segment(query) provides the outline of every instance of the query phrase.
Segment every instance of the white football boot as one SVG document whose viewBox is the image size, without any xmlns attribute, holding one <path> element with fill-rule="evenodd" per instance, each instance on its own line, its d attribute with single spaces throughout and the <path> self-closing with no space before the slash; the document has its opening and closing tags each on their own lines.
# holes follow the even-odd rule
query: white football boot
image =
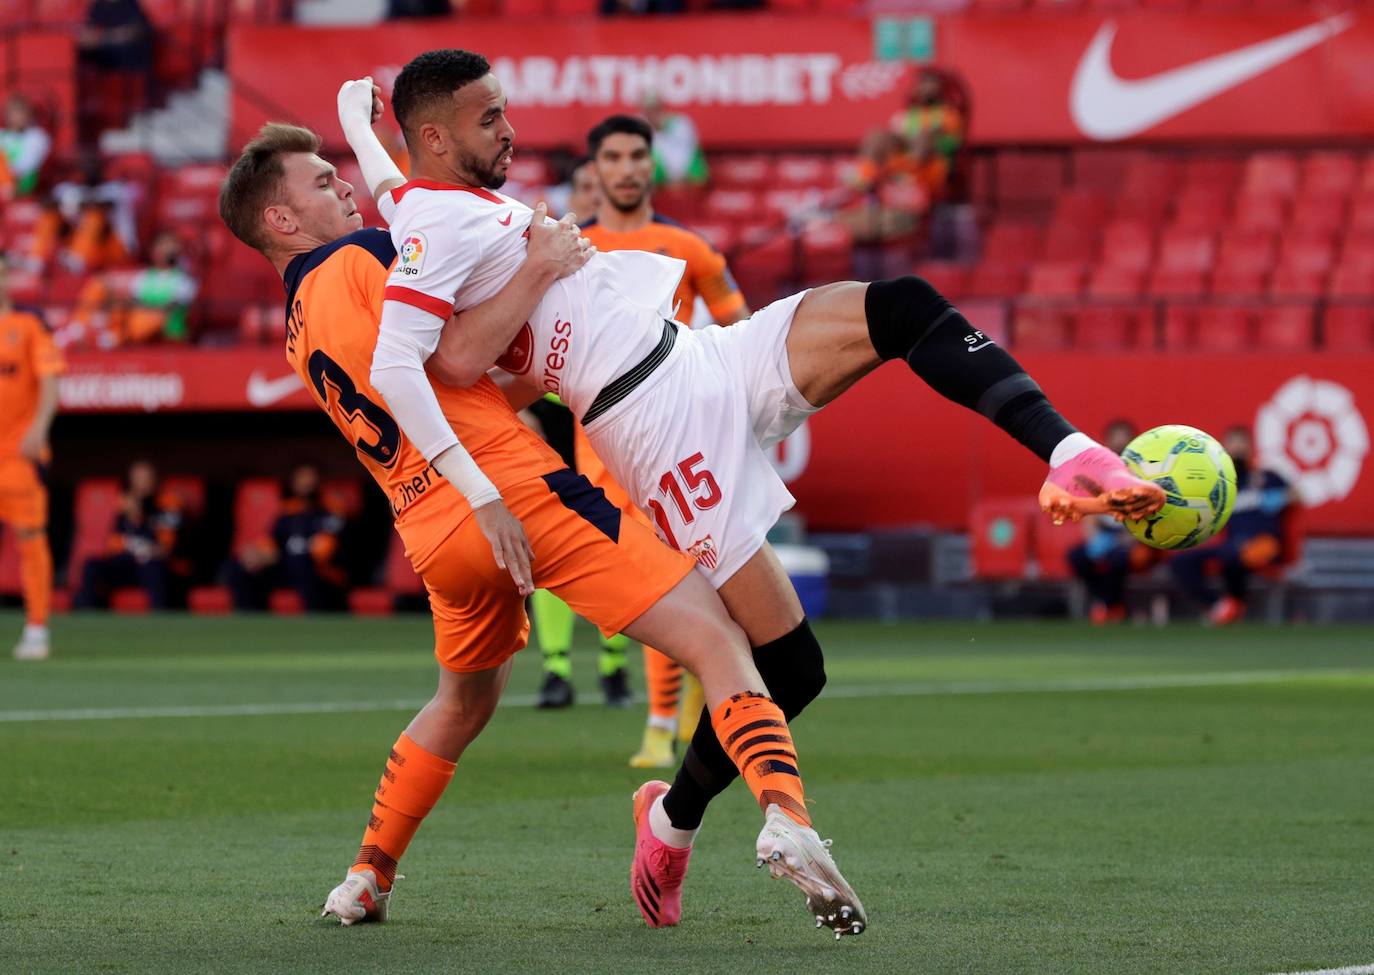
<svg viewBox="0 0 1374 975">
<path fill-rule="evenodd" d="M 869 925 L 864 908 L 851 887 L 840 873 L 829 851 L 831 840 L 821 840 L 815 830 L 798 824 L 775 804 L 767 806 L 765 822 L 756 844 L 758 868 L 768 865 L 772 878 L 787 878 L 806 895 L 807 910 L 815 916 L 816 928 L 827 927 L 834 930 L 836 937 L 861 934 Z"/>
<path fill-rule="evenodd" d="M 321 912 L 321 917 L 336 916 L 346 926 L 361 922 L 385 922 L 389 915 L 389 904 L 394 888 L 384 893 L 380 892 L 373 871 L 365 869 L 347 874 L 345 880 L 330 892 Z M 397 875 L 396 880 L 404 879 L 402 875 Z"/>
<path fill-rule="evenodd" d="M 21 637 L 13 650 L 13 655 L 16 660 L 25 661 L 38 661 L 48 659 L 50 653 L 49 634 L 46 626 L 37 626 L 33 624 L 26 624 Z"/>
</svg>

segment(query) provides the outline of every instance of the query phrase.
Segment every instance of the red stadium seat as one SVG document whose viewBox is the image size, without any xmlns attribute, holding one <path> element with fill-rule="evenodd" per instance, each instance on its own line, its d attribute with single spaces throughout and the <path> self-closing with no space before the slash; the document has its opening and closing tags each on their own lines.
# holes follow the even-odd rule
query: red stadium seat
<svg viewBox="0 0 1374 975">
<path fill-rule="evenodd" d="M 714 182 L 723 188 L 760 188 L 773 184 L 773 162 L 768 156 L 756 155 L 746 156 L 724 156 L 711 162 L 711 175 Z"/>
<path fill-rule="evenodd" d="M 1256 348 L 1268 351 L 1307 351 L 1312 349 L 1315 343 L 1314 322 L 1314 308 L 1309 305 L 1281 305 L 1264 308 L 1260 313 L 1256 329 Z"/>
<path fill-rule="evenodd" d="M 1289 225 L 1289 232 L 1306 236 L 1326 235 L 1333 236 L 1344 225 L 1346 214 L 1346 200 L 1341 197 L 1319 196 L 1302 196 L 1295 201 Z"/>
<path fill-rule="evenodd" d="M 1126 299 L 1138 297 L 1144 290 L 1144 272 L 1138 268 L 1118 267 L 1107 265 L 1099 265 L 1092 271 L 1087 287 L 1087 293 L 1090 297 L 1100 299 Z"/>
<path fill-rule="evenodd" d="M 1199 305 L 1184 303 L 1171 303 L 1165 310 L 1161 331 L 1162 347 L 1168 351 L 1191 351 L 1194 347 L 1194 335 L 1196 322 L 1200 309 Z"/>
<path fill-rule="evenodd" d="M 1107 195 L 1099 191 L 1079 188 L 1064 191 L 1056 200 L 1053 221 L 1056 226 L 1067 225 L 1095 231 L 1106 218 L 1109 208 L 1109 201 Z"/>
<path fill-rule="evenodd" d="M 970 515 L 974 576 L 980 579 L 1021 580 L 1027 575 L 1033 529 L 1031 520 L 1040 515 L 1038 505 L 1031 499 L 1019 498 L 983 499 L 974 505 Z"/>
<path fill-rule="evenodd" d="M 798 218 L 818 210 L 821 200 L 821 195 L 817 190 L 804 188 L 781 188 L 766 190 L 763 195 L 765 210 L 772 217 L 787 220 Z"/>
<path fill-rule="evenodd" d="M 733 249 L 738 241 L 738 232 L 733 224 L 725 222 L 714 222 L 694 221 L 691 225 L 690 229 L 708 241 L 714 249 L 723 253 L 728 253 Z"/>
<path fill-rule="evenodd" d="M 1170 267 L 1161 266 L 1156 268 L 1149 277 L 1148 290 L 1150 294 L 1166 297 L 1181 298 L 1200 296 L 1206 292 L 1206 274 L 1202 269 Z"/>
<path fill-rule="evenodd" d="M 1025 222 L 1006 221 L 995 223 L 984 239 L 982 253 L 983 260 L 1004 264 L 1029 264 L 1038 254 L 1043 234 L 1041 228 L 1034 224 Z"/>
<path fill-rule="evenodd" d="M 1215 256 L 1215 244 L 1213 236 L 1205 232 L 1168 230 L 1161 236 L 1157 267 L 1170 270 L 1204 270 L 1209 268 Z"/>
<path fill-rule="evenodd" d="M 1269 272 L 1257 268 L 1240 265 L 1223 265 L 1219 266 L 1212 276 L 1210 290 L 1213 295 L 1224 297 L 1257 297 L 1265 293 Z"/>
<path fill-rule="evenodd" d="M 925 279 L 938 291 L 947 297 L 956 298 L 964 294 L 969 270 L 963 265 L 952 262 L 927 262 L 914 267 L 913 273 Z"/>
<path fill-rule="evenodd" d="M 280 589 L 270 592 L 268 599 L 268 611 L 275 615 L 302 615 L 305 611 L 305 605 L 300 593 L 292 589 Z"/>
<path fill-rule="evenodd" d="M 206 486 L 204 478 L 193 475 L 175 475 L 164 478 L 161 489 L 176 498 L 184 514 L 193 517 L 197 517 L 204 513 L 206 497 Z"/>
<path fill-rule="evenodd" d="M 1328 282 L 1327 294 L 1334 298 L 1374 298 L 1374 266 L 1351 260 L 1346 260 L 1336 267 Z"/>
<path fill-rule="evenodd" d="M 1165 199 L 1175 193 L 1182 177 L 1182 169 L 1177 160 L 1146 151 L 1140 151 L 1128 166 L 1123 184 L 1119 188 L 1120 194 L 1119 199 L 1138 198 L 1150 198 Z"/>
<path fill-rule="evenodd" d="M 1069 522 L 1056 526 L 1047 518 L 1032 518 L 1033 553 L 1036 565 L 1036 577 L 1041 580 L 1052 581 L 1063 581 L 1073 577 L 1073 572 L 1067 558 L 1068 552 L 1083 542 L 1085 537 L 1083 526 L 1079 523 Z"/>
<path fill-rule="evenodd" d="M 426 590 L 423 582 L 416 572 L 405 554 L 405 546 L 399 535 L 393 532 L 384 571 L 384 584 L 389 591 L 401 595 L 423 595 Z"/>
<path fill-rule="evenodd" d="M 995 261 L 984 261 L 973 268 L 966 281 L 965 290 L 968 295 L 984 297 L 1010 297 L 1020 294 L 1026 272 L 1019 266 Z"/>
<path fill-rule="evenodd" d="M 1283 196 L 1291 196 L 1296 191 L 1299 180 L 1299 165 L 1296 157 L 1291 151 L 1259 152 L 1251 156 L 1246 165 L 1242 184 L 1245 191 Z"/>
<path fill-rule="evenodd" d="M 1345 196 L 1354 191 L 1359 175 L 1358 159 L 1351 152 L 1313 152 L 1302 165 L 1302 188 L 1304 193 L 1316 195 Z"/>
<path fill-rule="evenodd" d="M 807 224 L 801 235 L 803 274 L 804 280 L 828 282 L 853 278 L 853 258 L 854 240 L 852 232 L 842 224 L 829 222 Z"/>
<path fill-rule="evenodd" d="M 1243 166 L 1242 161 L 1234 156 L 1197 156 L 1185 160 L 1182 165 L 1183 195 L 1187 195 L 1190 190 L 1204 190 L 1219 195 L 1229 195 L 1240 182 Z"/>
<path fill-rule="evenodd" d="M 233 611 L 232 596 L 228 588 L 221 586 L 199 586 L 191 589 L 188 594 L 187 601 L 188 610 L 195 615 L 227 615 Z"/>
<path fill-rule="evenodd" d="M 542 157 L 528 154 L 516 154 L 507 172 L 507 178 L 512 182 L 526 186 L 547 186 L 555 181 L 547 163 Z"/>
<path fill-rule="evenodd" d="M 1041 258 L 1048 261 L 1086 263 L 1090 262 L 1096 254 L 1098 241 L 1096 228 L 1090 225 L 1076 224 L 1067 224 L 1056 222 L 1048 232 Z"/>
<path fill-rule="evenodd" d="M 986 336 L 999 344 L 1008 345 L 1010 338 L 1010 322 L 1008 305 L 1005 301 L 980 299 L 961 300 L 960 308 L 969 322 Z"/>
<path fill-rule="evenodd" d="M 998 199 L 1005 204 L 1041 203 L 1047 205 L 1057 197 L 1065 180 L 1066 168 L 1061 158 L 1053 154 L 1009 150 L 998 154 L 995 165 Z"/>
<path fill-rule="evenodd" d="M 1076 297 L 1082 289 L 1084 269 L 1082 264 L 1075 262 L 1042 262 L 1031 267 L 1025 290 L 1026 295 L 1036 297 Z"/>
<path fill-rule="evenodd" d="M 762 215 L 763 208 L 760 196 L 751 190 L 738 189 L 734 190 L 719 189 L 711 192 L 707 199 L 706 211 L 714 219 L 730 220 L 748 217 L 756 219 Z"/>
<path fill-rule="evenodd" d="M 1329 304 L 1326 309 L 1323 325 L 1324 348 L 1334 351 L 1374 351 L 1374 305 L 1367 304 L 1355 305 Z"/>
<path fill-rule="evenodd" d="M 1072 343 L 1072 313 L 1069 308 L 1058 305 L 1047 305 L 1039 303 L 1022 303 L 1016 307 L 1013 328 L 1013 347 L 1019 350 L 1054 351 L 1068 348 Z"/>
<path fill-rule="evenodd" d="M 1108 224 L 1103 234 L 1102 249 L 1102 263 L 1109 266 L 1142 270 L 1148 267 L 1153 259 L 1154 231 L 1150 224 L 1132 220 L 1118 220 Z"/>
<path fill-rule="evenodd" d="M 1231 226 L 1237 230 L 1252 231 L 1276 232 L 1283 229 L 1286 223 L 1286 213 L 1283 198 L 1273 195 L 1257 195 L 1249 194 L 1238 197 L 1233 213 Z"/>
<path fill-rule="evenodd" d="M 1212 231 L 1224 224 L 1229 211 L 1229 194 L 1223 194 L 1210 187 L 1194 187 L 1187 190 L 1176 199 L 1171 226 L 1180 230 L 1191 231 Z"/>
<path fill-rule="evenodd" d="M 1246 306 L 1223 305 L 1204 306 L 1197 315 L 1191 347 L 1197 351 L 1218 352 L 1237 352 L 1249 350 L 1251 344 L 1251 330 L 1254 310 Z"/>
<path fill-rule="evenodd" d="M 790 155 L 779 158 L 775 166 L 774 177 L 779 185 L 795 187 L 830 188 L 834 183 L 833 165 L 824 157 L 812 155 Z"/>
<path fill-rule="evenodd" d="M 138 588 L 121 588 L 111 591 L 109 598 L 109 608 L 114 613 L 122 615 L 139 615 L 149 613 L 151 606 L 151 601 L 146 591 Z"/>
<path fill-rule="evenodd" d="M 234 504 L 234 530 L 230 555 L 236 554 L 240 549 L 269 534 L 279 513 L 281 502 L 281 484 L 276 478 L 248 478 L 238 484 Z"/>
<path fill-rule="evenodd" d="M 107 551 L 121 501 L 121 486 L 115 478 L 91 478 L 80 482 L 77 487 L 74 503 L 74 530 L 67 570 L 68 585 L 73 589 L 80 584 L 85 563 L 89 558 L 103 556 Z"/>
<path fill-rule="evenodd" d="M 1083 350 L 1100 351 L 1119 351 L 1148 345 L 1149 331 L 1145 326 L 1148 321 L 1147 313 L 1139 309 L 1112 305 L 1084 307 L 1077 315 L 1075 321 L 1075 347 Z"/>
</svg>

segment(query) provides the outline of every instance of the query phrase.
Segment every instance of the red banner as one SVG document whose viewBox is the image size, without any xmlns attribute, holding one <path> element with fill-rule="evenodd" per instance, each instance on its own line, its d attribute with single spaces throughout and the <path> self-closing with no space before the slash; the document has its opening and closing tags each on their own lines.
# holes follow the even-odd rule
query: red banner
<svg viewBox="0 0 1374 975">
<path fill-rule="evenodd" d="M 857 18 L 790 19 L 781 31 L 776 17 L 697 17 L 687 19 L 640 18 L 559 22 L 452 21 L 386 25 L 361 29 L 240 28 L 231 34 L 229 66 L 235 94 L 231 143 L 239 145 L 270 117 L 294 119 L 319 131 L 330 143 L 340 144 L 335 104 L 338 87 L 346 79 L 371 74 L 388 93 L 398 71 L 416 54 L 433 48 L 460 47 L 486 53 L 508 96 L 517 144 L 536 148 L 583 147 L 589 129 L 610 113 L 639 110 L 647 94 L 654 93 L 668 106 L 691 115 L 706 146 L 826 144 L 854 145 L 866 130 L 884 123 L 905 89 L 906 66 L 873 61 L 872 24 Z"/>
<path fill-rule="evenodd" d="M 1316 354 L 1221 356 L 1027 354 L 1020 357 L 1071 422 L 1094 435 L 1119 416 L 1143 429 L 1163 423 L 1188 423 L 1218 435 L 1236 423 L 1253 426 L 1262 457 L 1297 483 L 1313 507 L 1308 524 L 1317 531 L 1374 533 L 1374 473 L 1369 470 L 1370 431 L 1374 429 L 1374 356 Z M 972 502 L 982 496 L 1025 495 L 1038 489 L 1044 465 L 980 417 L 942 400 L 900 366 L 888 365 L 822 411 L 780 449 L 778 462 L 812 528 L 846 529 L 919 523 L 962 529 Z M 234 411 L 314 409 L 313 403 L 278 349 L 204 351 L 156 349 L 73 355 L 61 384 L 61 409 L 76 412 Z"/>
<path fill-rule="evenodd" d="M 1165 423 L 1186 423 L 1220 436 L 1228 426 L 1252 426 L 1261 460 L 1295 481 L 1312 507 L 1307 525 L 1316 531 L 1374 533 L 1374 478 L 1369 457 L 1370 431 L 1374 429 L 1374 355 L 1258 354 L 1233 357 L 1027 353 L 1019 357 L 1062 412 L 1084 431 L 1097 436 L 1113 418 L 1127 418 L 1141 430 Z M 921 523 L 963 529 L 973 500 L 991 496 L 1031 496 L 1043 478 L 1045 465 L 987 421 L 936 396 L 901 365 L 887 365 L 807 422 L 806 430 L 783 445 L 778 463 L 811 527 L 841 529 Z"/>
<path fill-rule="evenodd" d="M 288 367 L 283 350 L 274 348 L 208 351 L 158 349 L 69 354 L 67 373 L 60 379 L 60 409 L 65 412 L 247 411 L 315 408 L 298 376 Z"/>
<path fill-rule="evenodd" d="M 361 29 L 238 28 L 231 35 L 229 70 L 234 83 L 233 144 L 240 144 L 269 116 L 301 121 L 338 144 L 334 94 L 344 79 L 370 74 L 388 91 L 400 67 L 421 50 L 454 45 L 487 53 L 508 95 L 518 144 L 534 148 L 581 147 L 587 130 L 608 113 L 638 109 L 648 91 L 693 118 L 708 148 L 826 145 L 851 149 L 902 104 L 910 68 L 901 62 L 875 60 L 875 22 L 862 18 L 789 17 L 783 30 L 776 15 L 541 22 L 457 21 L 383 25 Z M 972 96 L 971 136 L 981 143 L 1359 137 L 1374 133 L 1374 17 L 1351 13 L 1152 13 L 1101 15 L 950 16 L 934 18 L 934 60 L 965 79 Z"/>
</svg>

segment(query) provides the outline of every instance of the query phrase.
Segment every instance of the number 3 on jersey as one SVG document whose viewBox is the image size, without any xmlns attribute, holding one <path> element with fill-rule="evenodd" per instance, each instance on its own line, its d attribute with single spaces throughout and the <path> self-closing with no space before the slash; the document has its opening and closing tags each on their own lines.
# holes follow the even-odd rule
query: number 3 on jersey
<svg viewBox="0 0 1374 975">
<path fill-rule="evenodd" d="M 354 382 L 341 366 L 320 349 L 311 354 L 307 364 L 308 373 L 315 390 L 339 426 L 355 437 L 354 444 L 360 454 L 386 468 L 393 466 L 397 459 L 400 440 L 400 429 L 395 420 L 382 408 L 359 392 Z M 360 435 L 358 428 L 358 420 L 365 426 Z M 330 388 L 335 394 L 331 399 Z"/>
<path fill-rule="evenodd" d="M 693 508 L 704 511 L 714 508 L 722 499 L 722 493 L 716 480 L 709 469 L 697 469 L 704 461 L 703 453 L 697 452 L 677 464 L 675 470 L 668 471 L 659 479 L 659 493 L 671 501 L 682 526 L 692 525 L 696 517 Z M 650 499 L 647 503 L 663 538 L 673 549 L 682 550 L 670 524 L 668 512 L 658 499 Z M 688 495 L 692 496 L 689 504 Z"/>
</svg>

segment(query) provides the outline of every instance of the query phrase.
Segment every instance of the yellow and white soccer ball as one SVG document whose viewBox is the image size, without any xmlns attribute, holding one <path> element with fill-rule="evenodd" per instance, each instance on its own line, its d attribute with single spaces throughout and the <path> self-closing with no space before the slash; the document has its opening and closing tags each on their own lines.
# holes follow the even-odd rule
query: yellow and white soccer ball
<svg viewBox="0 0 1374 975">
<path fill-rule="evenodd" d="M 1157 484 L 1167 492 L 1166 504 L 1153 515 L 1139 521 L 1126 520 L 1127 529 L 1142 542 L 1158 549 L 1184 549 L 1198 545 L 1220 531 L 1228 521 L 1234 505 L 1236 489 L 1236 474 L 1233 461 L 1218 442 L 1205 432 L 1186 425 L 1164 425 L 1146 431 L 1135 438 L 1121 454 L 1132 474 Z"/>
</svg>

